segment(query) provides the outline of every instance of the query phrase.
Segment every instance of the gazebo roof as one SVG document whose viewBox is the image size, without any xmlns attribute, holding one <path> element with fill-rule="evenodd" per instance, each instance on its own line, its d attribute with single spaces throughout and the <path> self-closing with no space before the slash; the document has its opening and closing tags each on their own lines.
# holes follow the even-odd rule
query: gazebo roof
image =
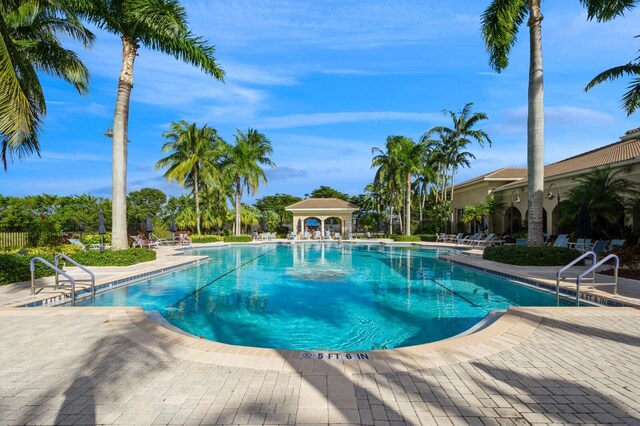
<svg viewBox="0 0 640 426">
<path fill-rule="evenodd" d="M 340 199 L 334 198 L 309 198 L 285 207 L 285 211 L 307 211 L 311 210 L 316 211 L 320 211 L 324 210 L 331 211 L 341 210 L 346 211 L 358 211 L 359 207 Z"/>
</svg>

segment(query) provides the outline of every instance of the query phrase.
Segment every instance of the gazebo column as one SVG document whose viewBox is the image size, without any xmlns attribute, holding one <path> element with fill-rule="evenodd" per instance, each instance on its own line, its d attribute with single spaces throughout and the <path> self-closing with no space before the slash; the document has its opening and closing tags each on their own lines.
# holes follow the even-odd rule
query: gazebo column
<svg viewBox="0 0 640 426">
<path fill-rule="evenodd" d="M 324 229 L 325 229 L 324 224 L 325 219 L 324 216 L 320 216 L 320 230 L 321 234 L 320 238 L 323 239 L 324 239 L 325 234 Z"/>
</svg>

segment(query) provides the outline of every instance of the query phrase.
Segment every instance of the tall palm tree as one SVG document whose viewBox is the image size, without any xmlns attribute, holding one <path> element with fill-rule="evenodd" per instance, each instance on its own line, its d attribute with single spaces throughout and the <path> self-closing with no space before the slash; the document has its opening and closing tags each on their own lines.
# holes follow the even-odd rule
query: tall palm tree
<svg viewBox="0 0 640 426">
<path fill-rule="evenodd" d="M 193 34 L 188 28 L 185 10 L 177 0 L 93 0 L 84 10 L 85 16 L 101 29 L 120 36 L 122 43 L 122 64 L 119 78 L 113 126 L 112 168 L 113 182 L 112 197 L 113 205 L 112 216 L 113 236 L 112 247 L 119 249 L 127 248 L 126 201 L 127 151 L 129 108 L 133 79 L 134 61 L 141 45 L 153 50 L 169 54 L 182 61 L 195 66 L 219 80 L 223 79 L 224 73 L 219 67 L 214 56 L 215 49 L 200 37 Z"/>
<path fill-rule="evenodd" d="M 170 131 L 164 133 L 163 137 L 167 140 L 162 148 L 162 153 L 172 153 L 155 164 L 156 170 L 169 167 L 163 176 L 170 181 L 176 181 L 181 185 L 186 185 L 192 186 L 195 200 L 196 227 L 197 233 L 201 234 L 201 218 L 199 192 L 203 182 L 214 182 L 220 178 L 219 162 L 223 155 L 223 142 L 215 130 L 206 126 L 199 129 L 195 123 L 190 124 L 183 120 L 177 123 L 172 123 Z"/>
<path fill-rule="evenodd" d="M 621 104 L 628 116 L 634 113 L 640 106 L 640 56 L 635 59 L 635 62 L 630 62 L 627 64 L 614 67 L 602 72 L 592 79 L 585 88 L 586 92 L 602 82 L 615 80 L 625 75 L 636 76 L 629 87 L 627 92 L 623 95 Z"/>
<path fill-rule="evenodd" d="M 527 145 L 528 183 L 528 246 L 540 246 L 544 245 L 543 226 L 544 153 L 544 130 L 543 75 L 541 24 L 543 17 L 541 11 L 541 0 L 493 0 L 482 16 L 482 33 L 489 56 L 489 65 L 499 73 L 508 66 L 508 56 L 514 44 L 520 26 L 528 15 L 530 55 L 528 98 Z M 612 19 L 630 9 L 639 0 L 579 0 L 588 10 L 588 19 L 602 21 Z"/>
<path fill-rule="evenodd" d="M 574 208 L 564 209 L 569 214 L 562 219 L 566 221 L 576 221 L 581 204 L 586 204 L 588 208 L 590 221 L 594 231 L 603 234 L 596 236 L 610 238 L 622 234 L 622 227 L 624 220 L 625 208 L 628 208 L 633 201 L 640 193 L 632 182 L 622 177 L 622 169 L 615 170 L 608 167 L 601 169 L 597 169 L 574 180 L 578 183 L 569 191 L 568 200 Z"/>
<path fill-rule="evenodd" d="M 450 116 L 453 124 L 451 128 L 444 126 L 436 126 L 424 134 L 421 141 L 431 147 L 438 146 L 437 159 L 443 163 L 443 190 L 444 200 L 446 200 L 445 191 L 448 183 L 450 187 L 450 201 L 453 202 L 454 190 L 454 181 L 457 170 L 461 167 L 468 167 L 471 159 L 476 158 L 472 153 L 463 150 L 475 140 L 482 148 L 486 142 L 491 147 L 491 141 L 487 133 L 483 129 L 473 129 L 480 121 L 488 120 L 488 116 L 484 112 L 472 113 L 473 103 L 467 103 L 457 115 L 454 111 L 444 110 L 443 113 Z M 441 143 L 435 142 L 431 139 L 433 135 L 438 135 Z"/>
<path fill-rule="evenodd" d="M 233 183 L 235 199 L 235 235 L 241 235 L 241 200 L 245 188 L 249 195 L 257 194 L 258 188 L 261 181 L 266 184 L 267 180 L 261 165 L 267 165 L 275 168 L 275 163 L 268 157 L 274 152 L 271 143 L 267 137 L 263 134 L 254 129 L 249 128 L 246 134 L 238 129 L 235 137 L 236 145 L 228 147 L 227 159 L 224 165 L 226 170 L 229 174 Z"/>
<path fill-rule="evenodd" d="M 372 167 L 379 167 L 377 174 L 376 172 L 377 179 L 388 181 L 390 186 L 398 187 L 400 193 L 404 193 L 404 213 L 405 219 L 404 230 L 406 235 L 410 235 L 411 231 L 411 206 L 412 184 L 412 177 L 416 174 L 420 172 L 424 161 L 424 146 L 420 144 L 416 144 L 412 139 L 402 136 L 388 136 L 386 143 L 386 152 L 376 147 L 372 148 L 372 153 L 377 154 L 372 160 Z"/>
<path fill-rule="evenodd" d="M 84 47 L 90 47 L 95 37 L 80 22 L 68 2 L 55 0 L 5 0 L 0 3 L 0 76 L 2 83 L 0 94 L 0 157 L 5 171 L 9 160 L 15 157 L 20 158 L 32 153 L 39 154 L 39 144 L 38 135 L 46 110 L 45 97 L 37 73 L 39 71 L 61 78 L 72 85 L 81 95 L 88 92 L 89 73 L 76 54 L 62 46 L 59 36 L 68 37 L 81 42 Z"/>
</svg>

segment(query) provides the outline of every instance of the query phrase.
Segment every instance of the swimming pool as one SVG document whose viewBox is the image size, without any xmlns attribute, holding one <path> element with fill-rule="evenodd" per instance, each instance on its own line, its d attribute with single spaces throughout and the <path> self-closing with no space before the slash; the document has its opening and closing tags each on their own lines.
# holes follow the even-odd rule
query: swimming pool
<svg viewBox="0 0 640 426">
<path fill-rule="evenodd" d="M 555 306 L 555 296 L 488 275 L 438 260 L 438 256 L 450 250 L 366 244 L 304 243 L 241 246 L 195 251 L 211 258 L 209 262 L 98 295 L 94 304 L 101 306 L 140 306 L 145 310 L 158 310 L 170 323 L 194 335 L 229 344 L 282 349 L 307 350 L 355 351 L 397 348 L 435 341 L 457 335 L 478 323 L 491 311 L 512 306 Z M 78 304 L 92 304 L 89 299 Z"/>
</svg>

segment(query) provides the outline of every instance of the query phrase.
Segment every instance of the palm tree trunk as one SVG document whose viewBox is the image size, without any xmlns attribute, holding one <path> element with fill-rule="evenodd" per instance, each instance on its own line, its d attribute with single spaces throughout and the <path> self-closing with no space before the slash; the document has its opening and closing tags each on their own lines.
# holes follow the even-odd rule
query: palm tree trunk
<svg viewBox="0 0 640 426">
<path fill-rule="evenodd" d="M 198 176 L 198 172 L 197 168 L 194 168 L 194 194 L 196 210 L 196 226 L 197 234 L 200 235 L 201 233 L 201 221 L 200 210 L 199 199 Z"/>
<path fill-rule="evenodd" d="M 405 235 L 409 236 L 411 233 L 410 225 L 411 217 L 411 174 L 407 174 L 406 183 L 405 211 Z"/>
<path fill-rule="evenodd" d="M 113 126 L 112 157 L 112 248 L 117 249 L 123 249 L 128 248 L 126 192 L 128 124 L 130 97 L 133 84 L 133 68 L 138 46 L 134 41 L 126 37 L 122 37 L 123 48 L 122 53 L 122 66 L 119 79 Z"/>
<path fill-rule="evenodd" d="M 544 241 L 542 228 L 543 222 L 544 158 L 544 120 L 543 91 L 543 72 L 541 30 L 541 22 L 543 18 L 540 8 L 541 0 L 530 0 L 530 17 L 528 23 L 530 34 L 530 60 L 528 102 L 528 223 L 528 246 L 542 246 Z"/>
<path fill-rule="evenodd" d="M 453 208 L 454 190 L 454 186 L 453 181 L 454 183 L 454 177 L 456 172 L 456 168 L 452 166 L 451 181 L 451 194 L 449 211 L 449 215 L 453 223 Z"/>
<path fill-rule="evenodd" d="M 236 210 L 235 215 L 235 220 L 236 224 L 235 231 L 235 235 L 241 235 L 241 201 L 242 191 L 241 182 L 239 178 L 236 181 L 235 207 Z"/>
</svg>

